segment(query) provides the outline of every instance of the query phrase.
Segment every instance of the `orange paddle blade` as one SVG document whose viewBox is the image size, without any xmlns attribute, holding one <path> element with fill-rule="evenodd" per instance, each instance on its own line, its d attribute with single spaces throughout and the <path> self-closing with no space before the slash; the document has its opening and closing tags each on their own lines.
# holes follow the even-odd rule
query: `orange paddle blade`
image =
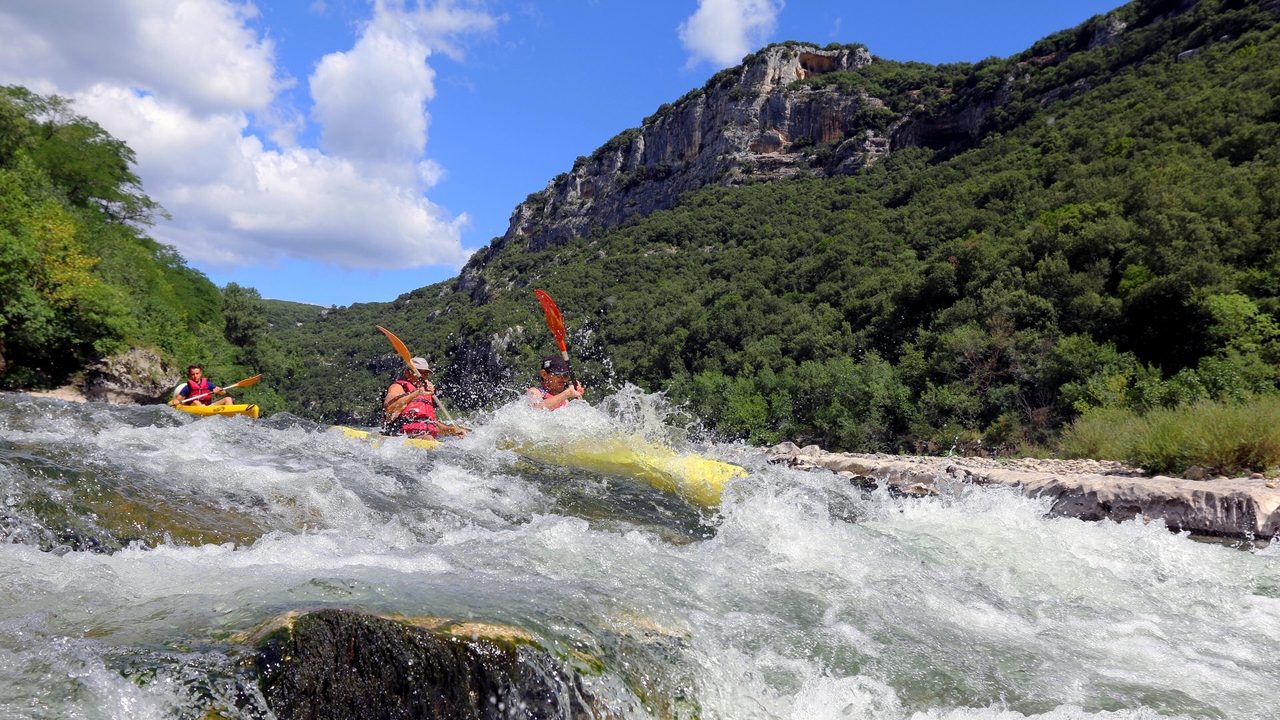
<svg viewBox="0 0 1280 720">
<path fill-rule="evenodd" d="M 534 291 L 543 308 L 548 326 L 556 340 L 561 351 L 567 352 L 565 337 L 566 333 L 563 319 L 560 310 L 552 298 L 545 292 L 539 289 Z"/>
<path fill-rule="evenodd" d="M 247 387 L 255 384 L 262 379 L 262 374 L 258 374 L 258 375 L 242 380 L 224 389 L 230 389 L 234 388 Z"/>
<path fill-rule="evenodd" d="M 412 357 L 406 345 L 394 334 L 381 326 L 374 326 L 387 337 L 400 357 L 408 364 L 412 367 Z"/>
<path fill-rule="evenodd" d="M 399 356 L 400 356 L 417 377 L 421 378 L 421 373 L 412 365 L 412 356 L 407 347 L 396 335 L 381 326 L 374 326 L 386 336 Z"/>
</svg>

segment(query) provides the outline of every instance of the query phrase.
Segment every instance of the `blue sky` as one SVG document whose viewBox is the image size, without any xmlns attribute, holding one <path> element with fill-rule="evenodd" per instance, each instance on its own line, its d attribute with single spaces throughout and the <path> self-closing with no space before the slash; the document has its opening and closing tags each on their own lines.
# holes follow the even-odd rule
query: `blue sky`
<svg viewBox="0 0 1280 720">
<path fill-rule="evenodd" d="M 220 285 L 232 281 L 256 287 L 267 297 L 329 305 L 381 300 L 454 276 L 468 253 L 504 232 L 513 206 L 585 154 L 760 45 L 785 39 L 866 44 L 874 55 L 897 60 L 952 62 L 1015 54 L 1043 36 L 1113 8 L 1107 0 L 931 2 L 820 2 L 808 0 L 567 0 L 549 1 L 258 0 L 251 5 L 223 0 L 103 0 L 88 14 L 77 0 L 50 0 L 0 9 L 0 80 L 73 97 L 79 109 L 135 148 L 145 188 L 175 216 L 152 230 Z"/>
</svg>

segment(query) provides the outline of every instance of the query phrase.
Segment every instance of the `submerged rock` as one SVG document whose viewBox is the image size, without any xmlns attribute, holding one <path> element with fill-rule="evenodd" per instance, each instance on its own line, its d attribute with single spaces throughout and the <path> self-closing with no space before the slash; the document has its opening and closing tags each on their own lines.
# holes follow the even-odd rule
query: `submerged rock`
<svg viewBox="0 0 1280 720">
<path fill-rule="evenodd" d="M 32 545 L 54 552 L 87 551 L 110 554 L 137 542 L 143 547 L 155 547 L 162 544 L 191 545 L 232 543 L 249 544 L 271 529 L 290 529 L 288 525 L 245 508 L 230 506 L 219 497 L 193 493 L 174 494 L 105 465 L 71 455 L 24 452 L 4 458 L 9 471 L 6 507 L 0 509 L 0 542 Z"/>
<path fill-rule="evenodd" d="M 259 683 L 269 706 L 280 720 L 307 719 L 377 720 L 396 718 L 433 718 L 466 719 L 594 717 L 593 700 L 574 673 L 561 667 L 550 654 L 515 633 L 480 634 L 485 626 L 471 625 L 449 629 L 430 629 L 403 622 L 343 610 L 324 610 L 286 619 L 284 625 L 270 633 L 258 648 Z"/>
</svg>

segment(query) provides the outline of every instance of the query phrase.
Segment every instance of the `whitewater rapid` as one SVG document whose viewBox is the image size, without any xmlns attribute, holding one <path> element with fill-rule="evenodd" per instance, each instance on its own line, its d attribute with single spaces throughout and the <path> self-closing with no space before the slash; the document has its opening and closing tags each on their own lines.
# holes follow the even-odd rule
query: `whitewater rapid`
<svg viewBox="0 0 1280 720">
<path fill-rule="evenodd" d="M 628 389 L 596 409 L 581 404 L 557 413 L 536 412 L 518 402 L 476 419 L 474 433 L 434 451 L 356 441 L 297 417 L 194 419 L 165 408 L 78 405 L 17 395 L 0 395 L 0 718 L 202 718 L 212 706 L 241 718 L 271 717 L 246 665 L 253 628 L 286 612 L 336 607 L 407 617 L 446 617 L 519 627 L 571 668 L 590 656 L 604 666 L 589 674 L 590 689 L 623 717 L 838 719 L 1280 717 L 1280 550 L 1198 542 L 1153 523 L 1091 523 L 1047 516 L 1047 505 L 1006 490 L 972 488 L 935 498 L 904 498 L 863 490 L 832 474 L 768 465 L 763 455 L 739 445 L 690 446 L 709 456 L 741 465 L 751 474 L 731 482 L 718 511 L 707 512 L 640 482 L 533 461 L 503 448 L 517 442 L 625 432 L 686 447 L 660 398 Z"/>
</svg>

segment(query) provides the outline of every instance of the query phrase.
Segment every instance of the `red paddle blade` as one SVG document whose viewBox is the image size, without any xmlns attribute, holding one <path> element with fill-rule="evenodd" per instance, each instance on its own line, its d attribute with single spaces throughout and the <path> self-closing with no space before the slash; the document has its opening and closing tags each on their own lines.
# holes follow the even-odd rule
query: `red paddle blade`
<svg viewBox="0 0 1280 720">
<path fill-rule="evenodd" d="M 566 352 L 567 348 L 565 340 L 565 325 L 560 310 L 552 298 L 545 292 L 539 289 L 534 291 L 543 308 L 547 323 L 562 352 Z"/>
</svg>

